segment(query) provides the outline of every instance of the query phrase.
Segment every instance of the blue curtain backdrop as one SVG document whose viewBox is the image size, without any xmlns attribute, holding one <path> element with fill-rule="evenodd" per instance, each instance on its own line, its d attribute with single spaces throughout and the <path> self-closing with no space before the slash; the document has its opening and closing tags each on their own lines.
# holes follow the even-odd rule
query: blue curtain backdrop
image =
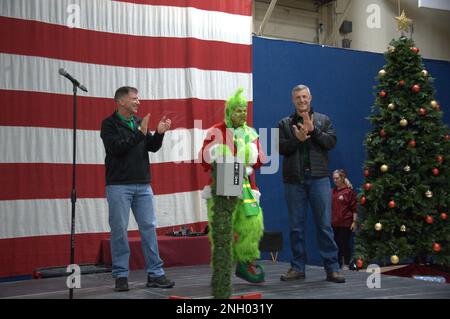
<svg viewBox="0 0 450 319">
<path fill-rule="evenodd" d="M 373 86 L 377 84 L 375 77 L 386 62 L 382 54 L 327 47 L 294 42 L 253 37 L 253 76 L 254 124 L 255 128 L 276 128 L 278 120 L 292 113 L 294 108 L 291 102 L 291 89 L 298 84 L 304 84 L 310 87 L 313 98 L 312 105 L 316 111 L 327 114 L 331 119 L 337 132 L 338 140 L 336 148 L 330 152 L 330 171 L 339 168 L 345 168 L 357 192 L 363 180 L 362 168 L 365 155 L 363 140 L 366 133 L 370 128 L 370 123 L 366 119 L 375 100 Z M 257 182 L 262 194 L 261 203 L 264 213 L 266 231 L 283 231 L 283 248 L 277 259 L 281 261 L 289 261 L 291 256 L 289 240 L 288 220 L 281 174 L 281 157 L 280 167 L 276 174 L 258 174 Z M 436 97 L 444 113 L 444 122 L 450 123 L 450 61 L 424 60 L 425 67 L 435 79 L 434 86 L 437 92 Z M 307 233 L 307 242 L 308 264 L 321 265 L 321 258 L 317 253 L 316 234 L 311 218 L 311 212 L 308 212 Z M 268 254 L 264 253 L 262 258 L 269 259 Z"/>
</svg>

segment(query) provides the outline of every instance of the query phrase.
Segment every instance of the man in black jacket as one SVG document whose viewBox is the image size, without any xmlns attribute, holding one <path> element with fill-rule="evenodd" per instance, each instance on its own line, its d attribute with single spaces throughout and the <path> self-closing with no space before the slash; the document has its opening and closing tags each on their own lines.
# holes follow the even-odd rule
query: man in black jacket
<svg viewBox="0 0 450 319">
<path fill-rule="evenodd" d="M 136 116 L 139 105 L 138 89 L 125 86 L 116 90 L 114 98 L 117 107 L 116 111 L 102 122 L 101 135 L 106 153 L 105 163 L 106 169 L 106 193 L 109 209 L 109 221 L 111 232 L 112 275 L 116 280 L 116 291 L 128 291 L 129 260 L 130 252 L 127 232 L 130 208 L 133 212 L 140 231 L 147 274 L 147 287 L 170 288 L 174 286 L 174 282 L 166 278 L 163 268 L 163 262 L 159 256 L 156 232 L 156 218 L 153 207 L 153 193 L 150 184 L 151 179 L 150 175 L 148 151 L 155 152 L 159 150 L 162 144 L 164 133 L 170 128 L 171 120 L 164 117 L 159 121 L 155 134 L 148 132 L 149 113 L 142 119 Z"/>
<path fill-rule="evenodd" d="M 286 281 L 305 278 L 306 251 L 305 246 L 305 227 L 308 204 L 311 206 L 316 227 L 319 251 L 324 263 L 324 267 L 327 274 L 326 280 L 342 284 L 346 280 L 339 272 L 339 266 L 337 258 L 338 249 L 333 237 L 333 233 L 331 225 L 331 189 L 328 168 L 328 152 L 336 145 L 336 135 L 330 120 L 326 115 L 312 111 L 311 104 L 312 96 L 309 89 L 306 85 L 298 85 L 292 89 L 292 101 L 295 107 L 295 112 L 288 117 L 284 118 L 278 123 L 279 133 L 279 151 L 283 157 L 283 179 L 289 215 L 291 248 L 292 252 L 291 268 L 279 279 Z"/>
</svg>

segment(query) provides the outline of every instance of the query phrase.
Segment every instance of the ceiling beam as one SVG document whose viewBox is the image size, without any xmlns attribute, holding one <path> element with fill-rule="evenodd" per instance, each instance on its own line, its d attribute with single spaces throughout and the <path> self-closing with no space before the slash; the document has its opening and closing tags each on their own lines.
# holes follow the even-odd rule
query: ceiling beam
<svg viewBox="0 0 450 319">
<path fill-rule="evenodd" d="M 277 2 L 277 0 L 271 0 L 271 1 L 264 17 L 262 21 L 257 34 L 258 36 L 262 36 L 263 31 L 270 17 Z"/>
</svg>

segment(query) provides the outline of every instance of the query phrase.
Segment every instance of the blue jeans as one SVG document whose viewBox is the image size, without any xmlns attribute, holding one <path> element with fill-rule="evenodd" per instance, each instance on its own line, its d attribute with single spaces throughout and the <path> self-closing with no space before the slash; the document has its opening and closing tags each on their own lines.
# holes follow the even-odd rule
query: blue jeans
<svg viewBox="0 0 450 319">
<path fill-rule="evenodd" d="M 124 184 L 120 185 L 106 185 L 106 193 L 109 209 L 109 221 L 111 232 L 112 277 L 116 278 L 123 277 L 128 277 L 129 271 L 129 262 L 130 250 L 128 240 L 128 234 L 127 230 L 128 226 L 130 209 L 131 207 L 140 232 L 142 247 L 147 273 L 152 277 L 158 277 L 164 275 L 163 262 L 159 256 L 156 231 L 156 218 L 153 207 L 153 193 L 149 184 Z"/>
<path fill-rule="evenodd" d="M 331 191 L 330 182 L 328 177 L 313 177 L 305 173 L 305 178 L 303 182 L 298 184 L 289 184 L 285 183 L 285 196 L 288 206 L 290 229 L 290 238 L 292 254 L 291 267 L 295 270 L 301 272 L 305 271 L 306 258 L 305 233 L 306 215 L 309 203 L 312 209 L 313 217 L 316 229 L 319 252 L 323 260 L 325 271 L 330 272 L 339 271 L 339 265 L 337 260 L 338 248 L 333 238 L 334 236 L 331 224 Z"/>
</svg>

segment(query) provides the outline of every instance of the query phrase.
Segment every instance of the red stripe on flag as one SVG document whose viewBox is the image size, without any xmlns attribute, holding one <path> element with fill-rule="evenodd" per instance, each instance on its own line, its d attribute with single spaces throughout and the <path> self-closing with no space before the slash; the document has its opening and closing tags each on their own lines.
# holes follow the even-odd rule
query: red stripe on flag
<svg viewBox="0 0 450 319">
<path fill-rule="evenodd" d="M 43 199 L 70 198 L 72 183 L 72 164 L 19 163 L 12 164 L 0 164 L 0 184 L 3 185 L 0 195 L 0 200 Z M 160 195 L 201 190 L 207 184 L 209 177 L 199 163 L 158 163 L 151 164 L 152 182 L 152 187 L 155 194 Z M 76 188 L 78 198 L 105 198 L 105 170 L 104 165 L 84 164 L 77 164 L 76 179 L 77 183 Z"/>
<path fill-rule="evenodd" d="M 109 33 L 79 29 L 33 21 L 0 17 L 0 52 L 21 55 L 36 56 L 96 64 L 142 68 L 196 68 L 206 70 L 220 70 L 232 72 L 251 73 L 251 46 L 215 41 L 210 41 L 188 38 L 151 37 Z M 80 51 L 80 47 L 90 48 L 81 50 Z"/>
<path fill-rule="evenodd" d="M 0 105 L 10 105 L 9 109 L 0 118 L 0 126 L 25 126 L 38 127 L 73 128 L 73 99 L 71 95 L 65 95 L 36 92 L 31 92 L 7 90 L 0 90 Z M 174 99 L 170 100 L 140 100 L 141 104 L 138 115 L 142 117 L 147 113 L 151 113 L 149 129 L 155 130 L 158 121 L 165 115 L 172 120 L 172 129 L 181 128 L 194 129 L 194 120 L 202 121 L 201 129 L 206 129 L 218 122 L 223 121 L 224 115 L 224 101 L 214 100 L 184 99 Z M 113 113 L 115 106 L 113 99 L 77 96 L 77 128 L 84 130 L 100 130 L 102 120 Z M 248 118 L 252 119 L 251 110 L 252 104 L 250 101 Z"/>
<path fill-rule="evenodd" d="M 218 11 L 233 14 L 252 16 L 252 2 L 248 0 L 247 1 L 239 0 L 113 0 L 119 2 L 124 2 L 140 4 L 153 5 L 165 6 L 188 7 L 192 7 L 203 10 L 214 11 Z"/>
</svg>

